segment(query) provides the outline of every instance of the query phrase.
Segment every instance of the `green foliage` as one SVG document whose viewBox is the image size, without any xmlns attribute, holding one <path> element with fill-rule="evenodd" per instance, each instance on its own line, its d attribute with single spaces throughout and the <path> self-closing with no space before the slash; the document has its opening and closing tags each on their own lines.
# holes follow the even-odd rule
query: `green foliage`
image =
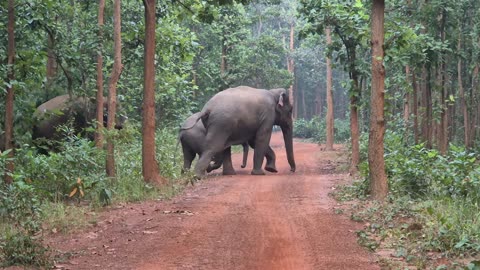
<svg viewBox="0 0 480 270">
<path fill-rule="evenodd" d="M 18 165 L 15 174 L 16 178 L 30 183 L 35 188 L 35 192 L 43 197 L 53 201 L 62 201 L 66 199 L 77 183 L 79 178 L 86 192 L 86 196 L 90 199 L 98 197 L 98 193 L 93 192 L 94 188 L 101 185 L 104 180 L 104 154 L 93 146 L 92 142 L 85 139 L 72 136 L 61 143 L 62 152 L 52 152 L 48 155 L 37 155 L 33 148 L 21 148 L 17 154 L 17 161 Z"/>
<path fill-rule="evenodd" d="M 159 196 L 171 196 L 164 194 L 151 185 L 143 181 L 142 172 L 142 148 L 141 135 L 138 130 L 133 125 L 128 127 L 124 131 L 123 135 L 116 147 L 117 179 L 109 185 L 112 193 L 113 201 L 137 201 L 141 200 L 159 198 Z M 156 131 L 156 156 L 162 176 L 170 180 L 170 188 L 176 190 L 181 183 L 180 169 L 182 157 L 181 153 L 181 149 L 177 147 L 177 130 L 169 128 L 165 128 Z"/>
<path fill-rule="evenodd" d="M 33 234 L 39 231 L 40 227 L 39 219 L 40 209 L 40 202 L 35 192 L 35 188 L 22 181 L 15 181 L 12 185 L 3 186 L 0 190 L 0 216 L 3 222 L 13 225 L 13 227 L 20 228 L 29 234 Z"/>
<path fill-rule="evenodd" d="M 475 255 L 480 251 L 480 210 L 477 198 L 467 197 L 454 199 L 446 198 L 421 203 L 417 210 L 422 212 L 424 219 L 426 244 L 428 249 L 438 249 L 442 251 L 454 254 Z"/>
<path fill-rule="evenodd" d="M 406 224 L 399 228 L 395 225 L 382 225 L 382 230 L 369 236 L 374 239 L 378 239 L 378 235 L 387 235 L 389 240 L 385 240 L 385 246 L 388 242 L 396 243 L 395 249 L 403 250 L 402 257 L 411 258 L 422 265 L 427 263 L 426 257 L 429 252 L 441 252 L 449 257 L 462 256 L 468 257 L 477 254 L 480 249 L 480 218 L 479 214 L 480 192 L 478 161 L 477 156 L 474 152 L 467 151 L 462 147 L 451 145 L 447 155 L 442 155 L 436 150 L 426 148 L 424 144 L 412 145 L 407 145 L 402 128 L 395 131 L 387 130 L 385 136 L 385 159 L 390 191 L 389 202 L 376 210 L 370 206 L 364 211 L 374 211 L 375 215 L 367 216 L 359 213 L 360 218 L 370 223 L 385 219 L 385 215 L 395 216 L 398 221 L 405 220 L 405 216 L 409 217 Z M 367 178 L 356 185 L 343 190 L 341 198 L 349 198 L 357 196 L 363 198 L 368 192 L 368 182 Z M 361 146 L 363 159 L 367 159 L 365 155 L 368 136 L 363 136 Z M 368 167 L 365 160 L 360 166 L 363 176 L 368 176 Z M 396 208 L 404 209 L 403 217 L 394 212 Z"/>
<path fill-rule="evenodd" d="M 0 259 L 2 266 L 21 265 L 30 265 L 35 267 L 39 267 L 47 269 L 52 266 L 49 250 L 43 246 L 40 240 L 22 231 L 19 231 L 15 229 L 9 229 L 4 231 L 3 230 L 0 240 Z"/>
<path fill-rule="evenodd" d="M 315 141 L 319 143 L 326 141 L 326 124 L 325 119 L 320 119 L 316 117 L 309 120 L 303 119 L 296 119 L 294 123 L 294 127 L 293 131 L 294 133 L 294 137 L 303 138 L 311 138 Z M 334 123 L 334 133 L 335 141 L 339 143 L 342 142 L 346 142 L 350 137 L 350 133 L 349 122 L 344 120 L 336 119 Z"/>
<path fill-rule="evenodd" d="M 39 266 L 48 266 L 50 262 L 47 249 L 42 246 L 41 239 L 35 236 L 41 230 L 40 207 L 40 202 L 33 187 L 21 181 L 16 181 L 12 184 L 7 186 L 2 186 L 0 190 L 0 258 L 4 265 L 13 265 L 17 264 Z"/>
</svg>

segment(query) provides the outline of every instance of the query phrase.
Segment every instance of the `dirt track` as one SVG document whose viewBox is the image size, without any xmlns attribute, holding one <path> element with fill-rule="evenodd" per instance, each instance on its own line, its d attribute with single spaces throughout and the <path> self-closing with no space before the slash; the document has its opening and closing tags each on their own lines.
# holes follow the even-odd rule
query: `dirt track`
<svg viewBox="0 0 480 270">
<path fill-rule="evenodd" d="M 341 174 L 334 174 L 332 159 L 336 159 L 335 153 L 321 151 L 318 145 L 298 142 L 294 144 L 297 172 L 290 174 L 280 132 L 272 137 L 271 144 L 277 154 L 277 167 L 280 173 L 261 176 L 250 176 L 252 151 L 246 169 L 240 169 L 240 156 L 235 154 L 233 162 L 238 176 L 212 176 L 185 190 L 183 194 L 168 202 L 150 202 L 117 207 L 102 214 L 97 226 L 84 233 L 55 239 L 53 244 L 55 248 L 73 255 L 67 262 L 59 262 L 56 267 L 66 269 L 259 269 L 263 270 L 292 269 L 381 269 L 374 262 L 374 257 L 356 243 L 355 230 L 360 229 L 361 225 L 353 222 L 344 216 L 334 214 L 332 207 L 336 204 L 328 195 L 334 185 L 346 176 Z"/>
</svg>

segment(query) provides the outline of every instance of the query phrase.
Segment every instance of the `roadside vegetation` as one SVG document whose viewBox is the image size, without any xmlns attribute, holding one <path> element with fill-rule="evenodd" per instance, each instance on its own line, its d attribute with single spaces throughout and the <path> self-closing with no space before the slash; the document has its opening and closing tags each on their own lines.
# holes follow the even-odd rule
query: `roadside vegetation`
<svg viewBox="0 0 480 270">
<path fill-rule="evenodd" d="M 480 265 L 479 253 L 480 249 L 480 174 L 478 156 L 473 150 L 469 151 L 460 146 L 450 145 L 450 149 L 446 155 L 440 155 L 437 150 L 426 148 L 424 144 L 409 144 L 400 129 L 395 131 L 387 130 L 385 138 L 385 158 L 390 192 L 387 200 L 383 203 L 369 199 L 368 182 L 368 168 L 365 154 L 367 143 L 365 136 L 361 142 L 363 157 L 360 167 L 360 173 L 351 185 L 340 186 L 333 196 L 345 205 L 335 210 L 350 216 L 352 220 L 364 223 L 366 228 L 357 232 L 360 244 L 379 254 L 382 265 L 388 269 L 406 269 L 411 266 L 417 269 L 479 269 Z"/>
<path fill-rule="evenodd" d="M 138 139 L 138 129 L 128 126 L 117 135 L 117 149 L 116 153 L 117 167 L 117 177 L 113 180 L 104 176 L 105 160 L 104 153 L 93 146 L 93 142 L 75 136 L 67 137 L 62 144 L 63 151 L 39 156 L 34 148 L 21 148 L 16 156 L 20 159 L 13 176 L 15 180 L 13 184 L 0 191 L 0 233 L 1 237 L 0 248 L 0 260 L 5 265 L 30 265 L 40 267 L 48 267 L 52 262 L 52 252 L 42 244 L 42 238 L 52 233 L 69 233 L 96 224 L 96 212 L 106 205 L 134 202 L 152 199 L 159 200 L 170 198 L 179 192 L 189 180 L 188 175 L 180 176 L 180 168 L 182 161 L 181 150 L 176 148 L 177 141 L 176 130 L 171 128 L 160 129 L 157 133 L 157 155 L 163 173 L 169 180 L 169 184 L 161 189 L 144 182 L 142 178 L 141 143 Z M 0 166 L 4 165 L 6 155 L 2 153 Z"/>
</svg>

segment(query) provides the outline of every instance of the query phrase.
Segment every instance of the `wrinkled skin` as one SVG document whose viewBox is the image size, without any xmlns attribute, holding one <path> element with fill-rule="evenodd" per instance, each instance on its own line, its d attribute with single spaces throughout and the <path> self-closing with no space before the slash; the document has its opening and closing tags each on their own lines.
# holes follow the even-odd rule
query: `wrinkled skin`
<svg viewBox="0 0 480 270">
<path fill-rule="evenodd" d="M 60 140 L 65 136 L 62 131 L 57 128 L 70 123 L 75 134 L 79 133 L 93 140 L 93 133 L 85 133 L 84 129 L 96 121 L 96 116 L 95 112 L 96 108 L 96 103 L 88 98 L 82 97 L 75 97 L 71 100 L 68 95 L 61 95 L 63 96 L 58 96 L 38 106 L 34 114 L 35 123 L 33 127 L 32 137 L 33 141 L 41 138 L 49 140 Z M 122 129 L 125 119 L 123 117 L 118 117 L 115 122 L 115 129 Z M 104 109 L 104 116 L 103 123 L 106 127 L 107 117 L 107 101 L 105 100 L 103 105 Z"/>
<path fill-rule="evenodd" d="M 293 131 L 292 106 L 289 101 L 288 92 L 283 88 L 269 90 L 259 89 L 243 86 L 227 89 L 218 93 L 207 102 L 200 113 L 199 117 L 206 128 L 205 149 L 195 167 L 195 174 L 199 177 L 203 176 L 213 156 L 219 153 L 224 153 L 224 161 L 223 166 L 233 170 L 229 146 L 247 141 L 254 146 L 254 165 L 251 173 L 255 175 L 263 175 L 262 165 L 264 156 L 267 157 L 267 167 L 274 166 L 275 156 L 272 150 L 269 146 L 273 125 L 279 125 L 282 129 L 288 161 L 293 173 L 296 169 L 293 150 Z"/>
<path fill-rule="evenodd" d="M 197 155 L 200 156 L 204 151 L 204 143 L 206 134 L 206 130 L 201 121 L 196 121 L 199 117 L 200 113 L 196 113 L 186 119 L 181 128 L 179 134 L 179 139 L 181 143 L 184 159 L 184 163 L 182 173 L 189 170 L 192 162 Z M 210 172 L 221 167 L 223 163 L 223 153 L 219 153 L 214 156 L 205 171 Z M 243 149 L 243 162 L 241 167 L 245 169 L 248 156 L 248 152 L 249 148 L 248 144 L 246 142 L 242 143 Z M 230 175 L 236 172 L 228 171 L 224 166 L 223 175 Z"/>
</svg>

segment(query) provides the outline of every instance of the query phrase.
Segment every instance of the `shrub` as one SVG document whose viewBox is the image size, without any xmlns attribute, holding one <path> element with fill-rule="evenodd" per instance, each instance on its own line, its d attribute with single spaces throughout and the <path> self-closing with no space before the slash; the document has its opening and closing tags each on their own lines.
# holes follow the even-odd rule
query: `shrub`
<svg viewBox="0 0 480 270">
<path fill-rule="evenodd" d="M 35 192 L 41 194 L 41 197 L 56 202 L 65 200 L 80 179 L 82 186 L 85 190 L 93 190 L 100 182 L 104 181 L 104 153 L 93 147 L 93 143 L 86 139 L 71 136 L 61 143 L 63 151 L 56 153 L 52 152 L 47 155 L 36 154 L 35 149 L 27 147 L 18 149 L 16 157 L 18 166 L 15 173 L 17 178 L 32 184 L 35 188 Z M 99 194 L 92 192 L 88 192 L 84 195 L 91 199 Z"/>
<path fill-rule="evenodd" d="M 5 265 L 14 265 L 19 264 L 23 265 L 46 266 L 50 264 L 48 249 L 44 248 L 41 242 L 41 238 L 36 237 L 36 233 L 40 230 L 41 226 L 40 213 L 40 202 L 36 195 L 32 186 L 27 184 L 22 181 L 15 181 L 15 182 L 0 189 L 0 220 L 1 218 L 0 257 Z"/>
</svg>

